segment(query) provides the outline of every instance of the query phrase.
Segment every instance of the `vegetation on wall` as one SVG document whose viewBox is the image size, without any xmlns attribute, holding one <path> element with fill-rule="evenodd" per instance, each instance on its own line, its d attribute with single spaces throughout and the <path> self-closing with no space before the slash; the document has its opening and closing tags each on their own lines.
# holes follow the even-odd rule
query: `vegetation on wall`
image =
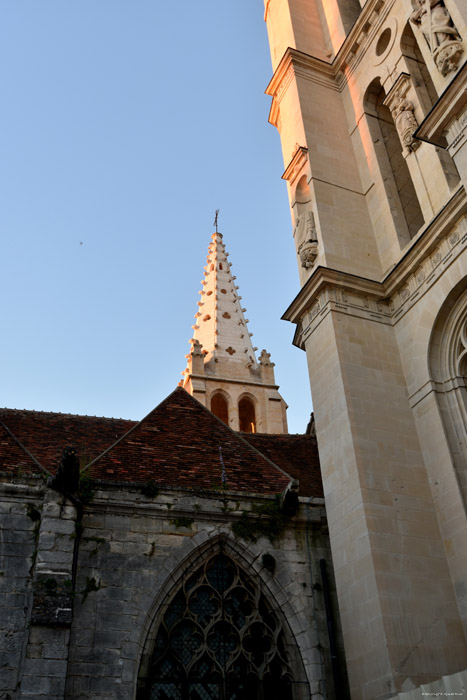
<svg viewBox="0 0 467 700">
<path fill-rule="evenodd" d="M 235 536 L 249 542 L 255 542 L 261 537 L 265 537 L 272 543 L 278 540 L 282 535 L 289 520 L 289 516 L 285 515 L 281 507 L 280 495 L 276 495 L 275 499 L 259 505 L 253 504 L 251 511 L 243 511 L 239 521 L 233 524 L 232 529 Z"/>
</svg>

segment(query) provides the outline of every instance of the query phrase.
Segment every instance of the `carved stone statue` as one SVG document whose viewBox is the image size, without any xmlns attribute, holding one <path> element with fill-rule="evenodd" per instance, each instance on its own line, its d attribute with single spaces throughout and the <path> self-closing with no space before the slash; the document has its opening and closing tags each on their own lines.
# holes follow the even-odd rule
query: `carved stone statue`
<svg viewBox="0 0 467 700">
<path fill-rule="evenodd" d="M 427 42 L 438 69 L 444 75 L 456 70 L 460 57 L 463 52 L 462 40 L 443 1 L 444 0 L 412 0 L 414 10 L 410 17 L 411 21 L 419 26 Z"/>
<path fill-rule="evenodd" d="M 403 146 L 409 153 L 417 148 L 420 142 L 413 138 L 413 134 L 419 125 L 414 114 L 414 105 L 401 92 L 397 92 L 390 106 L 392 115 Z"/>
<path fill-rule="evenodd" d="M 302 267 L 308 269 L 313 266 L 315 261 L 318 254 L 318 245 L 317 241 L 307 240 L 300 245 L 298 251 Z"/>
<path fill-rule="evenodd" d="M 59 492 L 72 494 L 78 491 L 79 487 L 80 468 L 76 449 L 73 447 L 66 447 L 63 452 L 61 461 L 56 473 L 50 482 L 50 487 Z"/>
<path fill-rule="evenodd" d="M 301 228 L 305 229 L 304 233 L 305 239 L 298 247 L 298 252 L 302 266 L 306 269 L 308 269 L 312 267 L 318 254 L 318 243 L 314 216 L 312 211 L 308 211 L 302 219 L 297 221 L 297 225 L 302 224 Z"/>
</svg>

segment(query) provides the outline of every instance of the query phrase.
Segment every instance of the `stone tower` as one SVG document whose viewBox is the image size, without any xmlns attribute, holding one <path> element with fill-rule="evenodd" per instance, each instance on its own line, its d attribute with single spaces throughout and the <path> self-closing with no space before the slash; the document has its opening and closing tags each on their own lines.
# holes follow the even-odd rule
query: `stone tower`
<svg viewBox="0 0 467 700">
<path fill-rule="evenodd" d="M 266 91 L 272 98 L 270 120 L 280 134 L 301 287 L 284 316 L 296 325 L 295 343 L 307 352 L 329 527 L 352 696 L 354 700 L 382 700 L 465 669 L 467 664 L 467 410 L 467 91 L 467 3 L 458 0 L 264 0 L 274 75 Z"/>
<path fill-rule="evenodd" d="M 260 354 L 258 363 L 247 325 L 248 321 L 244 316 L 246 309 L 242 308 L 241 301 L 225 248 L 222 233 L 215 232 L 211 237 L 195 322 L 190 354 L 186 356 L 188 360 L 182 383 L 185 389 L 234 430 L 246 432 L 275 433 L 287 433 L 286 405 L 279 393 L 274 376 L 274 365 L 270 360 L 270 356 L 264 349 Z"/>
</svg>

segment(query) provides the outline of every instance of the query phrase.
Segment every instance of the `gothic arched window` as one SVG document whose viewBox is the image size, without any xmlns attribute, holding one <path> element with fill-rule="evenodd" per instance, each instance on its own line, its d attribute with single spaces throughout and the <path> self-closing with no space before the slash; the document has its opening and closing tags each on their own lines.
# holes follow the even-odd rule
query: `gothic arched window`
<svg viewBox="0 0 467 700">
<path fill-rule="evenodd" d="M 229 556 L 221 552 L 213 556 L 186 579 L 168 604 L 160 622 L 155 641 L 149 671 L 145 697 L 149 700 L 268 700 L 272 698 L 294 700 L 291 664 L 286 638 L 279 616 L 271 607 L 258 586 Z"/>
</svg>

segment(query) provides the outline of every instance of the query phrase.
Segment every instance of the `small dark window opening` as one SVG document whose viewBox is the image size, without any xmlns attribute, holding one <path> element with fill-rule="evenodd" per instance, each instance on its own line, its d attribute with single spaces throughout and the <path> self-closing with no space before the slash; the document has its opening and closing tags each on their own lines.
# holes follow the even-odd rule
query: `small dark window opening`
<svg viewBox="0 0 467 700">
<path fill-rule="evenodd" d="M 211 411 L 221 420 L 228 425 L 228 405 L 227 401 L 223 395 L 218 393 L 212 397 L 211 402 Z"/>
<path fill-rule="evenodd" d="M 239 428 L 241 432 L 252 433 L 256 433 L 256 424 L 255 409 L 253 403 L 250 399 L 245 397 L 239 401 Z"/>
</svg>

